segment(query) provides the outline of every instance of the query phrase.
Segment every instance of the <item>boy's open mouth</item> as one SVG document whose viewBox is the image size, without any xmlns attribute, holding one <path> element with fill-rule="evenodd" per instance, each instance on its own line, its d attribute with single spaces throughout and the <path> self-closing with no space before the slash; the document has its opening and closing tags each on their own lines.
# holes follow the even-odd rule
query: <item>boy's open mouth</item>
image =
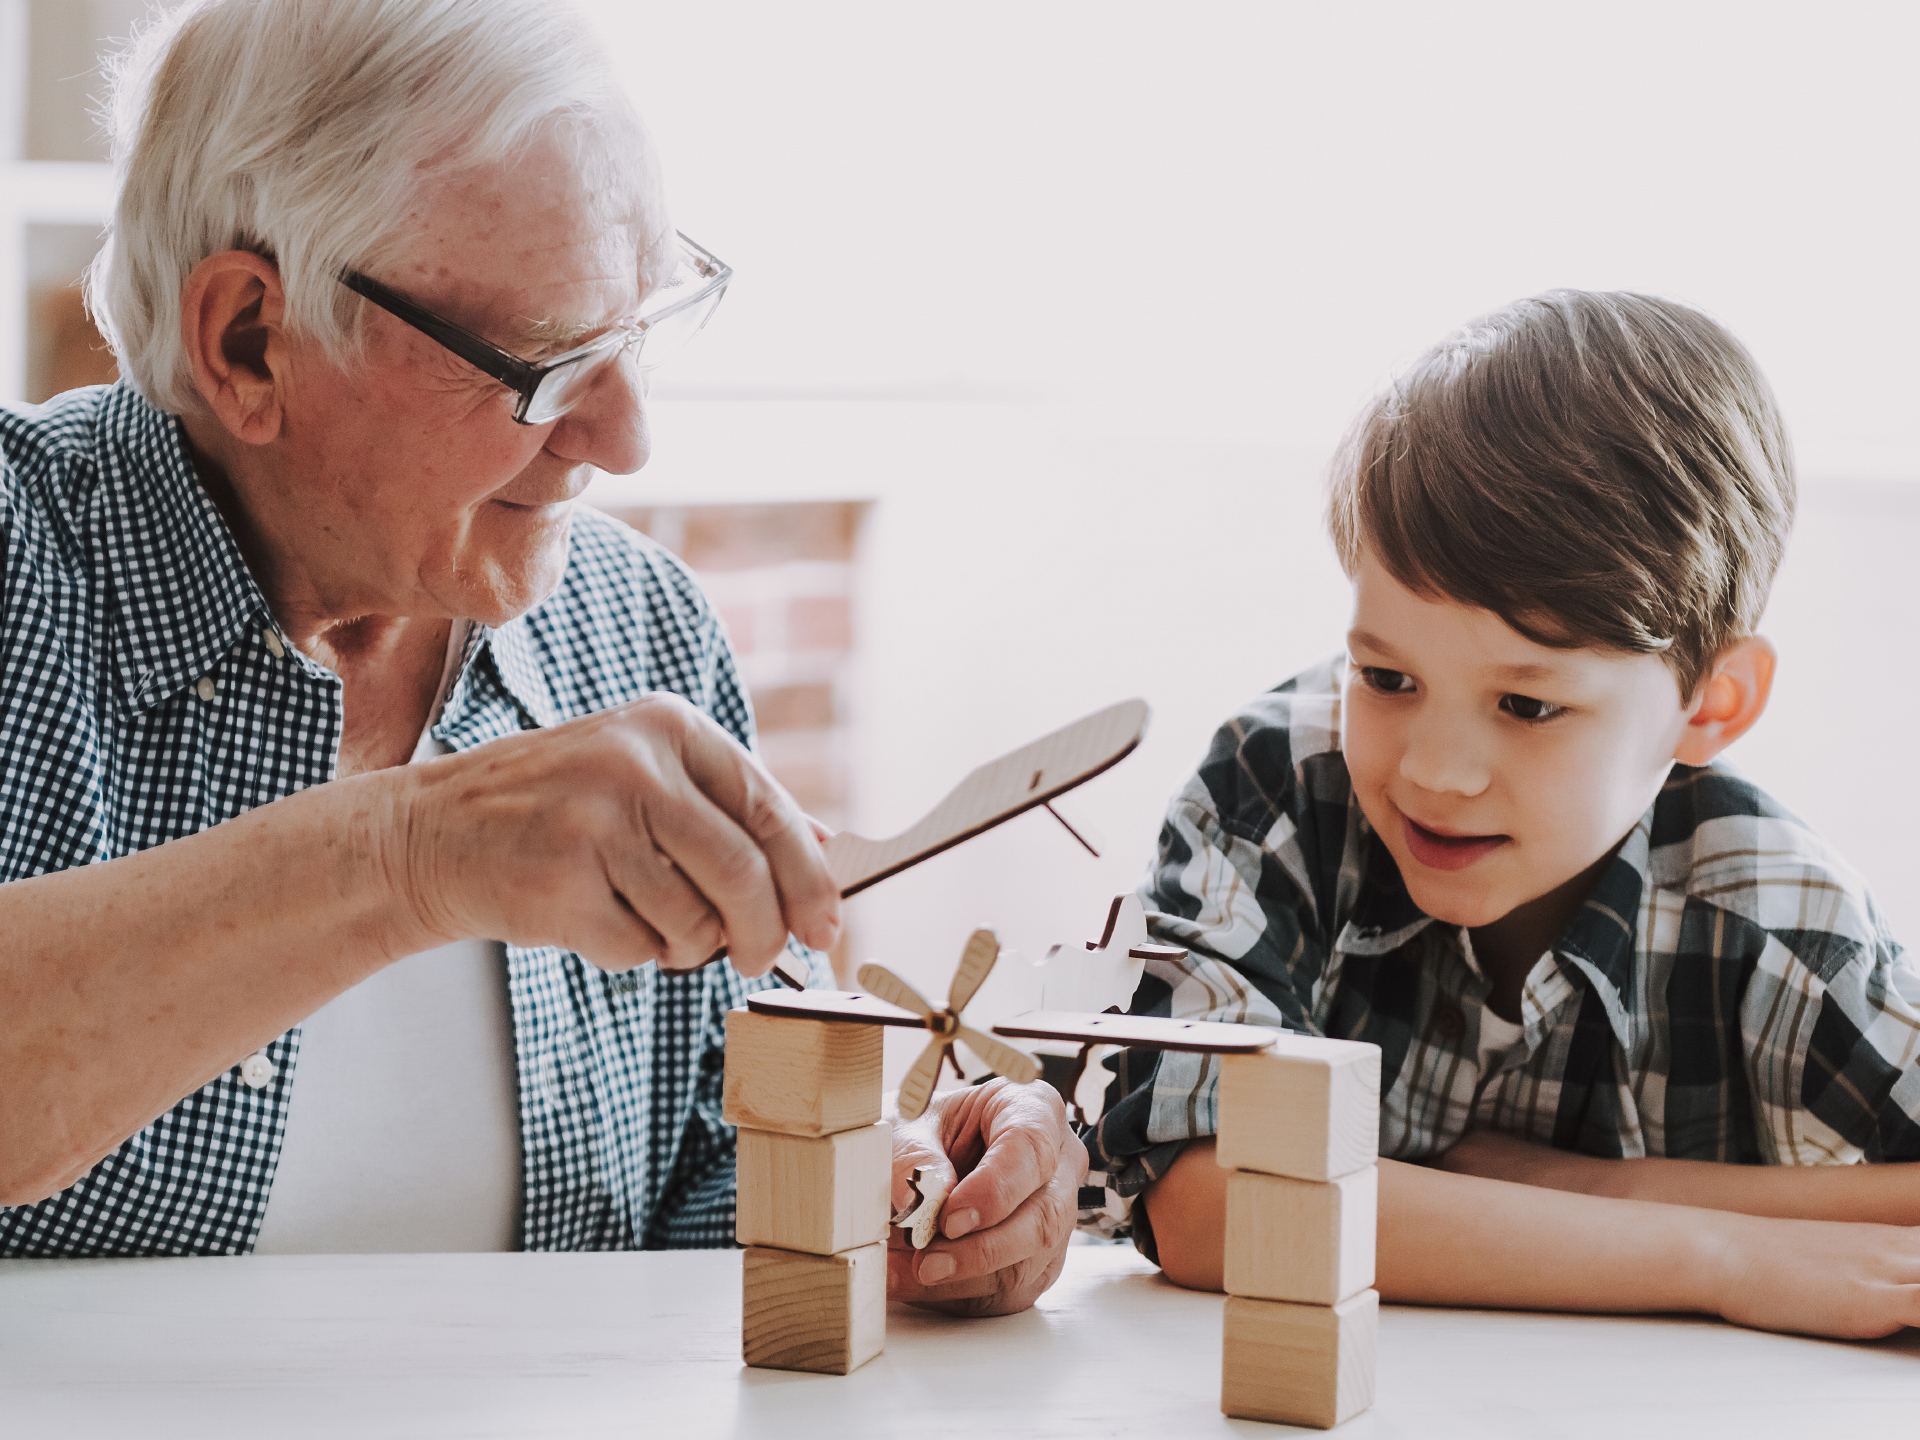
<svg viewBox="0 0 1920 1440">
<path fill-rule="evenodd" d="M 1403 814 L 1402 818 L 1407 841 L 1415 859 L 1424 866 L 1449 871 L 1464 869 L 1506 843 L 1509 837 L 1502 835 L 1462 835 L 1441 833 L 1421 825 Z"/>
</svg>

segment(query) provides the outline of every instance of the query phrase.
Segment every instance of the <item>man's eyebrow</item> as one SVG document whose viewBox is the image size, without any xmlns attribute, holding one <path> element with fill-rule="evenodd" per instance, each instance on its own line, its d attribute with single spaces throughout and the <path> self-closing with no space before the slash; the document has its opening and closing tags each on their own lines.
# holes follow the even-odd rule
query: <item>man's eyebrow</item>
<svg viewBox="0 0 1920 1440">
<path fill-rule="evenodd" d="M 532 318 L 518 317 L 506 327 L 508 348 L 518 347 L 563 350 L 583 342 L 606 328 L 605 324 L 564 317 Z"/>
</svg>

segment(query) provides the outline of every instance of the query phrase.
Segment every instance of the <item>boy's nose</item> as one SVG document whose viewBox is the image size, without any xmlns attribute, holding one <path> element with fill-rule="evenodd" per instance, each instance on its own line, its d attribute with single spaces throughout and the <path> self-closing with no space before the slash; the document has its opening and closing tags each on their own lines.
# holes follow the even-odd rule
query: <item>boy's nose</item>
<svg viewBox="0 0 1920 1440">
<path fill-rule="evenodd" d="M 1490 784 L 1490 768 L 1467 737 L 1446 731 L 1410 735 L 1399 766 L 1400 777 L 1428 792 L 1474 797 L 1483 792 Z"/>
</svg>

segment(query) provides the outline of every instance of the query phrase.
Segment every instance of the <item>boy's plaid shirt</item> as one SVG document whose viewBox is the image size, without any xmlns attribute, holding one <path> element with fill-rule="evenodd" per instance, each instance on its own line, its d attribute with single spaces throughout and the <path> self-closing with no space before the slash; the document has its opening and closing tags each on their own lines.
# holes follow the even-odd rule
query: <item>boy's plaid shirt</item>
<svg viewBox="0 0 1920 1440">
<path fill-rule="evenodd" d="M 39 409 L 0 414 L 0 883 L 111 859 L 197 832 L 334 776 L 342 719 L 339 679 L 281 641 L 272 615 L 184 453 L 178 425 L 123 385 L 72 392 Z M 745 981 L 726 963 L 676 976 L 647 967 L 617 977 L 559 949 L 507 947 L 517 1059 L 525 1188 L 521 1236 L 526 1249 L 624 1249 L 732 1244 L 735 1137 L 720 1115 L 725 1012 L 767 981 Z M 584 510 L 575 513 L 567 569 L 555 594 L 499 630 L 476 629 L 435 734 L 457 751 L 665 690 L 684 696 L 746 744 L 753 725 L 724 634 L 693 579 L 666 551 L 617 523 Z M 265 1048 L 277 1074 L 260 1090 L 243 1085 L 237 1065 L 181 1101 L 56 1197 L 0 1211 L 0 1256 L 224 1254 L 250 1251 L 270 1194 L 300 1047 L 297 1027 Z"/>
<path fill-rule="evenodd" d="M 1381 1155 L 1414 1162 L 1444 1153 L 1470 1128 L 1485 1127 L 1601 1157 L 1667 1156 L 1737 1163 L 1814 1164 L 1920 1158 L 1920 983 L 1856 875 L 1817 836 L 1748 782 L 1719 767 L 1676 769 L 1560 939 L 1528 976 L 1522 1001 L 1524 1042 L 1483 1076 L 1477 1054 L 1488 986 L 1461 932 L 1421 914 L 1356 802 L 1338 741 L 1342 660 L 1334 659 L 1262 695 L 1221 728 L 1200 768 L 1172 801 L 1142 894 L 1155 936 L 1191 951 L 1184 963 L 1151 962 L 1133 1001 L 1136 1013 L 1263 1024 L 1375 1043 L 1382 1049 Z M 1109 1111 L 1087 1137 L 1109 1225 L 1192 1138 L 1215 1132 L 1215 1057 L 1123 1051 Z"/>
</svg>

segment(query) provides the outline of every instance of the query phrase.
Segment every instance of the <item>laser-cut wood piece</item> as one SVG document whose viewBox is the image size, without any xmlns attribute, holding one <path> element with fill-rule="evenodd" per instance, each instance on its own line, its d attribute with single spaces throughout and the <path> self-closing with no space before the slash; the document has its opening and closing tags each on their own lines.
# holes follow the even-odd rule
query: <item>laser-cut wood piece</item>
<svg viewBox="0 0 1920 1440">
<path fill-rule="evenodd" d="M 860 967 L 859 981 L 884 1001 L 919 1015 L 932 1038 L 902 1081 L 895 1104 L 902 1119 L 912 1120 L 924 1113 L 940 1068 L 956 1042 L 963 1042 L 999 1074 L 1019 1083 L 1031 1082 L 1041 1074 L 1038 1064 L 1029 1056 L 963 1024 L 960 1014 L 990 973 L 1000 950 L 993 931 L 979 928 L 970 937 L 950 985 L 946 1009 L 937 1010 L 888 968 L 871 962 Z"/>
<path fill-rule="evenodd" d="M 1272 1047 L 1257 1055 L 1228 1056 L 1222 1059 L 1218 1095 L 1216 1159 L 1224 1167 L 1324 1181 L 1373 1165 L 1377 1161 L 1380 1052 L 1371 1044 L 1279 1033 Z"/>
<path fill-rule="evenodd" d="M 1181 947 L 1158 944 L 1149 938 L 1145 914 L 1138 896 L 1128 893 L 1113 898 L 1100 939 L 1085 941 L 1084 952 L 1076 945 L 1054 945 L 1044 959 L 1040 1010 L 1100 1012 L 1129 1005 L 1149 959 L 1178 960 L 1188 953 Z"/>
<path fill-rule="evenodd" d="M 880 1119 L 882 1047 L 880 1030 L 870 1025 L 795 1019 L 737 1009 L 727 1013 L 722 1117 L 735 1126 L 792 1135 L 817 1136 L 870 1126 Z"/>
<path fill-rule="evenodd" d="M 736 1242 L 827 1255 L 886 1240 L 889 1217 L 892 1163 L 891 1126 L 884 1122 L 814 1138 L 743 1128 L 738 1131 Z"/>
<path fill-rule="evenodd" d="M 845 831 L 832 836 L 824 845 L 828 868 L 846 897 L 948 848 L 1043 804 L 1101 773 L 1132 752 L 1144 735 L 1150 712 L 1144 701 L 1133 699 L 1108 707 L 975 769 L 919 822 L 892 838 L 875 841 Z"/>
<path fill-rule="evenodd" d="M 925 1029 L 925 1018 L 864 993 L 808 989 L 804 990 L 769 990 L 754 992 L 747 997 L 747 1008 L 757 1014 L 777 1015 L 800 1019 Z"/>
<path fill-rule="evenodd" d="M 752 1366 L 844 1376 L 884 1349 L 887 1269 L 885 1243 L 877 1243 L 823 1256 L 754 1245 L 743 1254 L 743 1358 Z"/>
<path fill-rule="evenodd" d="M 1188 1021 L 1158 1017 L 1072 1012 L 1032 1011 L 992 1027 L 995 1034 L 1010 1037 L 1069 1041 L 1086 1044 L 1112 1044 L 1136 1048 L 1230 1055 L 1256 1055 L 1281 1040 L 1281 1031 L 1255 1026 L 1214 1022 Z"/>
<path fill-rule="evenodd" d="M 1334 1306 L 1306 1305 L 1229 1295 L 1224 1305 L 1221 1410 L 1230 1417 L 1324 1428 L 1334 1427 L 1371 1406 L 1374 1394 L 1379 1305 L 1376 1291 L 1365 1290 Z"/>
<path fill-rule="evenodd" d="M 1318 1182 L 1238 1170 L 1227 1179 L 1224 1289 L 1234 1295 L 1331 1307 L 1374 1285 L 1375 1273 L 1377 1194 L 1377 1167 L 1370 1166 L 1330 1181 Z"/>
<path fill-rule="evenodd" d="M 835 833 L 823 845 L 825 858 L 843 899 L 1034 808 L 1044 805 L 1100 774 L 1130 754 L 1144 736 L 1151 709 L 1136 698 L 1110 706 L 975 769 L 915 825 L 887 840 L 873 840 L 848 832 Z M 777 963 L 772 973 L 792 990 L 804 989 L 804 981 Z M 1054 816 L 1083 845 L 1091 848 L 1084 836 L 1054 810 Z"/>
</svg>

